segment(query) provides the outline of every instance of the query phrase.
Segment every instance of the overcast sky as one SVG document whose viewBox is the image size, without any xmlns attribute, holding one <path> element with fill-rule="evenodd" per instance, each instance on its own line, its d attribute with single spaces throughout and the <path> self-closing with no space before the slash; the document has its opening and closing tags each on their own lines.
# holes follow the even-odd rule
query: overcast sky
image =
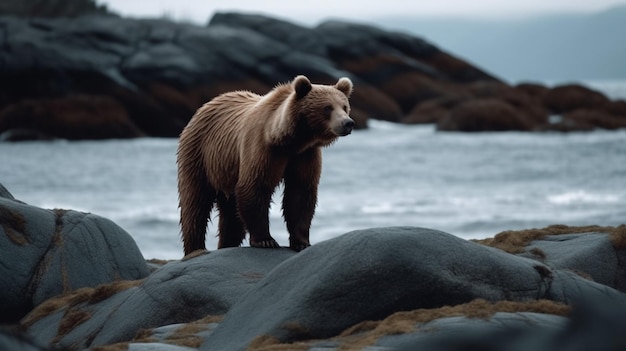
<svg viewBox="0 0 626 351">
<path fill-rule="evenodd" d="M 626 5 L 626 0 L 528 0 L 518 1 L 496 0 L 392 0 L 362 1 L 354 0 L 344 1 L 338 0 L 302 1 L 292 0 L 288 1 L 274 0 L 265 1 L 255 0 L 227 0 L 223 1 L 199 0 L 96 0 L 101 4 L 105 4 L 112 10 L 124 16 L 141 17 L 159 17 L 165 15 L 178 20 L 185 20 L 203 24 L 217 11 L 242 11 L 266 14 L 306 23 L 315 23 L 328 17 L 358 20 L 367 20 L 379 17 L 395 15 L 481 17 L 494 18 L 512 18 L 531 15 L 570 12 L 592 12 L 602 10 L 617 5 Z"/>
</svg>

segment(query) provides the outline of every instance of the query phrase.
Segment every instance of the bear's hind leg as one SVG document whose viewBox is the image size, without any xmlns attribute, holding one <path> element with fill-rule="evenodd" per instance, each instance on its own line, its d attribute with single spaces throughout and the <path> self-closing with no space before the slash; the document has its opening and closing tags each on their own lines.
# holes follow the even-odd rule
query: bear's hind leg
<svg viewBox="0 0 626 351">
<path fill-rule="evenodd" d="M 206 186 L 180 192 L 180 203 L 181 219 L 180 219 L 185 256 L 196 250 L 206 250 L 205 239 L 208 219 L 215 200 L 215 190 Z"/>
<path fill-rule="evenodd" d="M 239 247 L 244 240 L 246 232 L 242 222 L 238 215 L 236 199 L 234 193 L 227 197 L 222 193 L 217 194 L 217 205 L 219 212 L 219 223 L 218 234 L 219 236 L 218 249 L 229 247 Z"/>
</svg>

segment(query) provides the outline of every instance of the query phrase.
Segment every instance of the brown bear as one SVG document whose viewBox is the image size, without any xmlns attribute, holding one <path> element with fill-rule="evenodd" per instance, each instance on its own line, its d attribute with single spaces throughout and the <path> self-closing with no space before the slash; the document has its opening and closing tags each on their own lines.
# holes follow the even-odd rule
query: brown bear
<svg viewBox="0 0 626 351">
<path fill-rule="evenodd" d="M 215 202 L 219 211 L 218 248 L 240 246 L 248 230 L 250 246 L 275 249 L 279 246 L 269 233 L 269 209 L 272 195 L 280 182 L 285 182 L 282 206 L 284 219 L 290 236 L 289 243 L 291 249 L 298 251 L 310 246 L 309 232 L 317 201 L 317 192 L 322 164 L 321 148 L 334 142 L 338 137 L 350 134 L 355 122 L 349 117 L 350 107 L 348 99 L 354 87 L 348 78 L 340 78 L 335 85 L 312 84 L 306 76 L 298 76 L 289 84 L 281 84 L 263 96 L 246 91 L 236 91 L 222 94 L 200 107 L 181 133 L 177 155 L 179 203 L 181 214 L 180 220 L 185 254 L 205 248 L 205 234 L 208 219 Z"/>
</svg>

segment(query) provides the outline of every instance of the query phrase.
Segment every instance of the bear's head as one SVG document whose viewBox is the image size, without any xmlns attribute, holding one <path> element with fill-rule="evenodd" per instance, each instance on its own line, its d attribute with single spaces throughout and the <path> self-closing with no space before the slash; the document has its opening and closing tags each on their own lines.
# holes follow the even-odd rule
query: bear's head
<svg viewBox="0 0 626 351">
<path fill-rule="evenodd" d="M 349 116 L 350 109 L 349 98 L 354 86 L 349 78 L 340 78 L 335 85 L 326 85 L 312 84 L 306 76 L 298 76 L 291 82 L 292 92 L 290 98 L 290 105 L 287 111 L 295 115 L 282 120 L 286 122 L 290 120 L 291 134 L 293 142 L 301 144 L 296 147 L 303 148 L 314 146 L 325 146 L 330 144 L 339 137 L 351 134 L 355 122 Z"/>
</svg>

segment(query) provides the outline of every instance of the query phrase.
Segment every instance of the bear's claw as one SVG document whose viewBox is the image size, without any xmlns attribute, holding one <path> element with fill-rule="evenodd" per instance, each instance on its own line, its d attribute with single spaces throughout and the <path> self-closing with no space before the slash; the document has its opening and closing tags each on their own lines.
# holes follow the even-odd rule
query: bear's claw
<svg viewBox="0 0 626 351">
<path fill-rule="evenodd" d="M 260 248 L 280 248 L 280 246 L 275 240 L 270 238 L 270 239 L 259 241 L 257 242 L 251 241 L 250 244 L 251 247 Z"/>
</svg>

